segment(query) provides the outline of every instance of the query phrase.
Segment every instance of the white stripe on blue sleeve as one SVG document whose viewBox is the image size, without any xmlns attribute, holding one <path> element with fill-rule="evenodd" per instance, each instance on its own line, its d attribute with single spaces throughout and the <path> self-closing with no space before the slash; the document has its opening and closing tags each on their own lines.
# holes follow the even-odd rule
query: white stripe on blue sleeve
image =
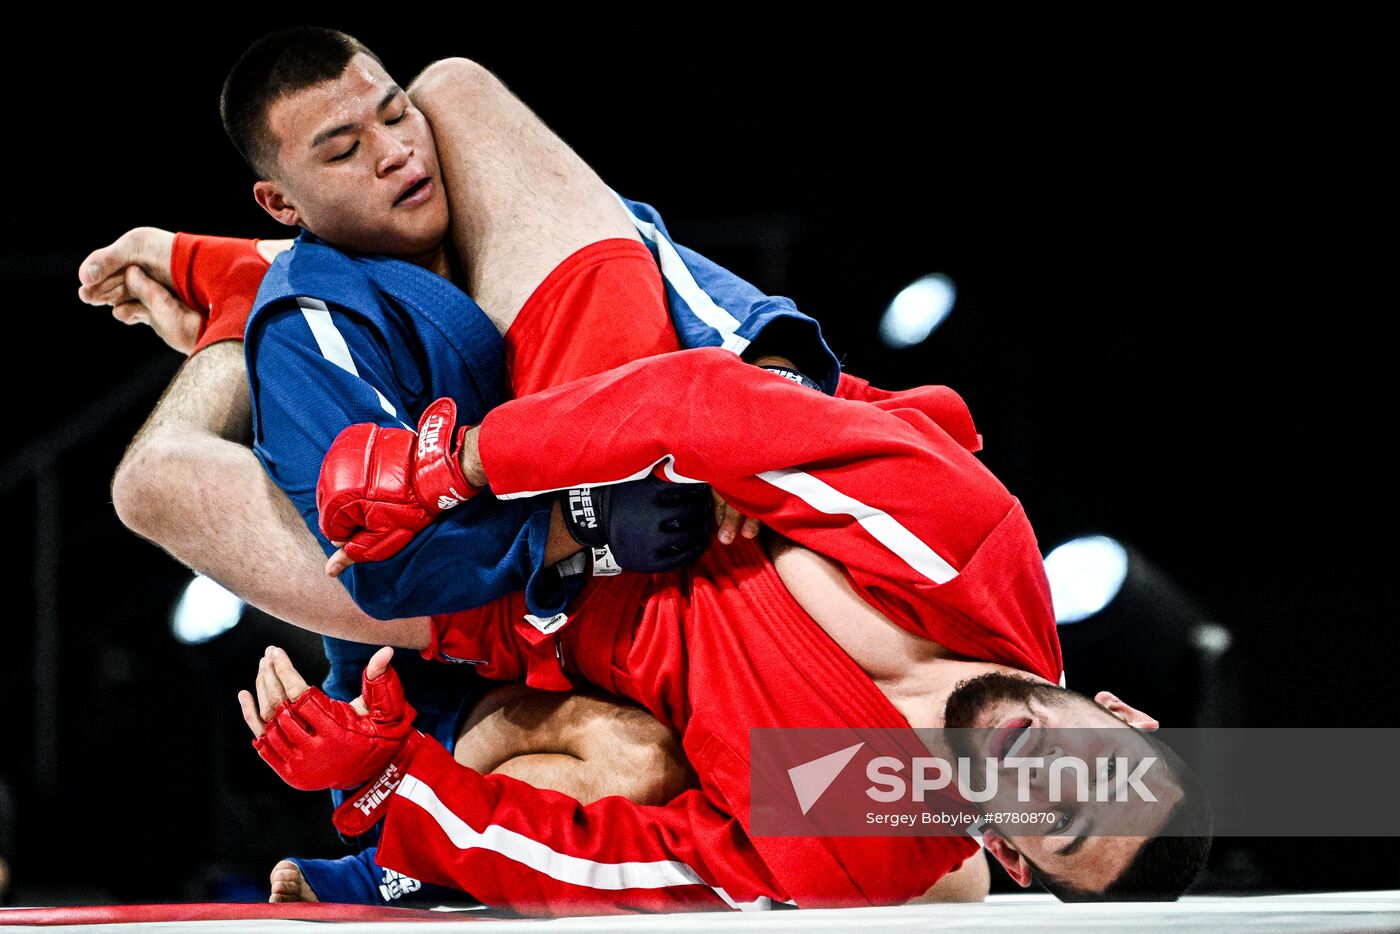
<svg viewBox="0 0 1400 934">
<path fill-rule="evenodd" d="M 656 246 L 660 270 L 665 280 L 700 320 L 720 334 L 723 348 L 739 355 L 748 347 L 750 340 L 735 334 L 742 322 L 720 305 L 698 284 L 689 268 L 671 243 L 654 224 L 637 216 L 619 195 L 612 193 L 643 237 Z"/>
<path fill-rule="evenodd" d="M 328 306 L 318 299 L 307 297 L 297 297 L 297 302 L 322 355 L 330 362 L 359 379 L 374 392 L 382 409 L 406 428 L 411 428 L 400 418 L 396 409 L 379 389 L 361 377 L 356 367 L 344 338 L 332 319 Z"/>
</svg>

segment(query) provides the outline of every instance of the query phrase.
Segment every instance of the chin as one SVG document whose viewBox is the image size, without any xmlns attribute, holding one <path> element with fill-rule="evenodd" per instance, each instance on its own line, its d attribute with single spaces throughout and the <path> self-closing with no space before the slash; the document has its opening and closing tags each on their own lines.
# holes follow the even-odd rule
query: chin
<svg viewBox="0 0 1400 934">
<path fill-rule="evenodd" d="M 427 225 L 427 231 L 426 235 L 434 245 L 449 240 L 450 236 L 450 218 L 444 202 L 439 209 L 435 208 L 432 219 Z"/>
<path fill-rule="evenodd" d="M 449 226 L 445 212 L 441 217 L 423 218 L 414 218 L 415 223 L 401 226 L 396 232 L 395 241 L 401 247 L 395 251 L 401 255 L 420 256 L 440 248 L 448 238 Z"/>
<path fill-rule="evenodd" d="M 400 226 L 369 233 L 362 233 L 357 239 L 361 243 L 354 248 L 361 252 L 386 255 L 409 260 L 419 259 L 439 249 L 443 242 L 443 235 L 421 229 Z"/>
</svg>

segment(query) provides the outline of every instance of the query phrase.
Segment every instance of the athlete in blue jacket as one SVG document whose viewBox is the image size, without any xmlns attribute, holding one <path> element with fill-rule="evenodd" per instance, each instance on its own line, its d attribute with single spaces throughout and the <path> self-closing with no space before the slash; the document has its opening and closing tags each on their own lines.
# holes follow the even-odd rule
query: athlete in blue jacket
<svg viewBox="0 0 1400 934">
<path fill-rule="evenodd" d="M 314 467 L 339 428 L 353 422 L 414 423 L 423 404 L 439 395 L 455 395 L 468 420 L 501 399 L 503 381 L 489 374 L 521 310 L 573 256 L 603 241 L 630 240 L 647 249 L 662 274 L 677 330 L 687 346 L 723 345 L 736 352 L 783 351 L 831 390 L 837 367 L 811 319 L 671 242 L 654 211 L 619 199 L 485 70 L 459 59 L 433 65 L 415 84 L 412 104 L 365 49 L 291 94 L 280 91 L 246 123 L 241 147 L 260 176 L 254 196 L 277 219 L 318 232 L 345 248 L 333 251 L 308 233 L 269 276 L 249 331 L 248 352 L 259 458 L 306 520 Z M 192 359 L 127 455 L 114 484 L 114 501 L 127 523 L 274 614 L 321 632 L 357 630 L 369 644 L 390 641 L 371 617 L 465 608 L 542 579 L 546 556 L 543 508 L 490 502 L 442 518 L 434 547 L 406 557 L 397 574 L 352 567 L 344 576 L 367 615 L 327 588 L 321 569 L 329 543 L 317 543 L 274 497 L 261 496 L 265 475 L 230 443 L 241 433 L 230 357 L 206 351 Z M 120 305 L 102 286 L 109 276 L 84 274 L 88 300 Z M 335 694 L 353 693 L 354 666 L 338 663 Z M 237 143 L 241 112 L 225 93 L 226 120 Z M 134 286 L 120 256 L 107 255 L 100 262 L 117 265 L 121 287 Z M 356 93 L 316 97 L 338 77 Z M 577 336 L 605 351 L 609 338 L 598 330 Z M 434 139 L 423 113 L 454 132 Z M 226 534 L 229 517 L 256 535 Z M 466 287 L 477 303 L 446 281 L 448 275 Z M 426 626 L 426 619 L 407 619 L 394 626 Z M 201 505 L 191 529 L 189 499 Z M 448 230 L 446 190 L 451 190 L 452 219 Z"/>
</svg>

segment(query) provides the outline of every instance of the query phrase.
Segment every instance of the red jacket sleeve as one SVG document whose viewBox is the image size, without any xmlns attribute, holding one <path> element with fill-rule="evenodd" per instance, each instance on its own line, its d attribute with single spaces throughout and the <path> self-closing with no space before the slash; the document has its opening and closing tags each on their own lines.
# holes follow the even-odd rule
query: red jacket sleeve
<svg viewBox="0 0 1400 934">
<path fill-rule="evenodd" d="M 416 878 L 464 890 L 492 907 L 507 907 L 533 915 L 587 914 L 770 907 L 773 899 L 786 900 L 736 818 L 715 808 L 699 790 L 687 791 L 665 806 L 643 806 L 612 796 L 585 806 L 564 794 L 540 789 L 506 776 L 481 774 L 457 764 L 441 746 L 428 741 L 414 757 L 389 806 L 376 860 L 383 866 Z"/>
<path fill-rule="evenodd" d="M 822 395 L 743 363 L 723 350 L 701 349 L 654 357 L 501 405 L 484 417 L 478 438 L 480 457 L 494 495 L 506 499 L 574 486 L 623 481 L 654 472 L 673 480 L 707 482 L 733 506 L 778 533 L 841 563 L 853 585 L 871 605 L 909 631 L 972 657 L 1011 664 L 1055 681 L 1063 671 L 1044 569 L 1033 531 L 1018 501 L 972 454 L 982 443 L 967 408 L 955 391 L 933 385 L 890 394 L 853 378 L 842 378 L 840 399 Z"/>
</svg>

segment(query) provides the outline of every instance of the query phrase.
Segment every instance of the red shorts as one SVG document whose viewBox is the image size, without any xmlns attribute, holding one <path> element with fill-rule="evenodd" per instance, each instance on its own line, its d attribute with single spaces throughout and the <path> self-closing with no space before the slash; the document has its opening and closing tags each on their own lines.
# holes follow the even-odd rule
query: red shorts
<svg viewBox="0 0 1400 934">
<path fill-rule="evenodd" d="M 681 349 L 669 317 L 663 282 L 655 258 L 640 241 L 622 238 L 601 240 L 578 250 L 560 263 L 529 297 L 505 335 L 507 368 L 513 393 L 517 398 L 583 377 L 601 373 L 637 359 Z"/>
</svg>

